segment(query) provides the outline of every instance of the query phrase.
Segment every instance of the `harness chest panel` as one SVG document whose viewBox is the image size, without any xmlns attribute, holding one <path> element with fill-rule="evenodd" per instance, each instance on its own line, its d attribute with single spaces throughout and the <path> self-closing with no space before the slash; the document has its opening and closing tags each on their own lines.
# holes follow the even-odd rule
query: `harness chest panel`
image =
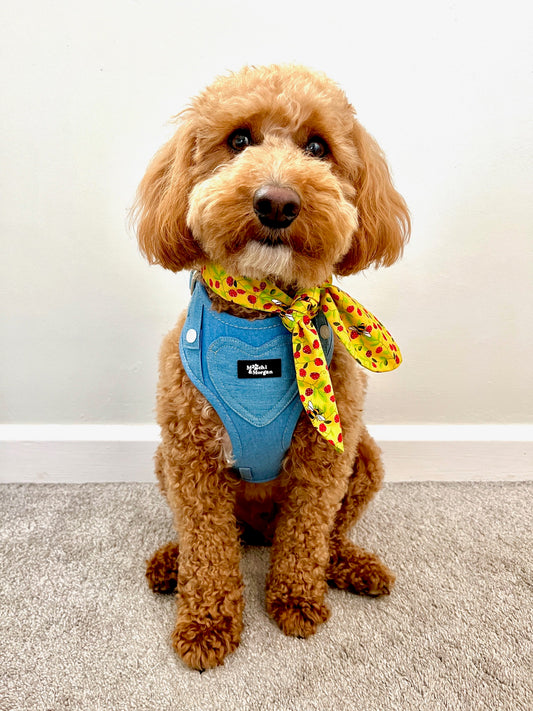
<svg viewBox="0 0 533 711">
<path fill-rule="evenodd" d="M 302 409 L 296 380 L 291 335 L 277 315 L 253 321 L 214 311 L 203 284 L 196 282 L 179 343 L 181 359 L 187 374 L 193 383 L 212 405 L 221 419 L 230 437 L 232 448 L 232 466 L 244 480 L 263 483 L 277 477 Z M 331 328 L 320 312 L 314 320 L 328 364 L 333 356 L 333 336 Z"/>
</svg>

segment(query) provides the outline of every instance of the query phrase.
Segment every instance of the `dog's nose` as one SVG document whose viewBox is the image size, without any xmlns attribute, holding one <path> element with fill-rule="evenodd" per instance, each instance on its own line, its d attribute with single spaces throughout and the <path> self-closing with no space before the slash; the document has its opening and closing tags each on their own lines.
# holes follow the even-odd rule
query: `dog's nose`
<svg viewBox="0 0 533 711">
<path fill-rule="evenodd" d="M 301 203 L 299 195 L 292 188 L 270 185 L 266 185 L 259 188 L 254 194 L 253 203 L 254 210 L 263 225 L 275 229 L 282 229 L 288 227 L 299 214 Z"/>
</svg>

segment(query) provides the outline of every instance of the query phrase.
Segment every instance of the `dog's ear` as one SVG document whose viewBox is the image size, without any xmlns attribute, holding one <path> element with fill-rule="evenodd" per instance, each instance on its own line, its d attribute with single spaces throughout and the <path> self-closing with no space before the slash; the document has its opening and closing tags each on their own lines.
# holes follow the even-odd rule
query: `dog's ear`
<svg viewBox="0 0 533 711">
<path fill-rule="evenodd" d="M 137 232 L 140 249 L 150 263 L 160 265 L 173 271 L 190 268 L 203 259 L 203 254 L 187 226 L 188 197 L 192 187 L 192 157 L 195 145 L 195 135 L 191 120 L 183 120 L 176 133 L 155 155 L 148 167 L 146 173 L 139 186 L 135 205 L 133 209 L 133 218 L 137 225 Z"/>
<path fill-rule="evenodd" d="M 410 234 L 410 217 L 405 201 L 393 186 L 391 175 L 383 153 L 375 139 L 354 119 L 353 138 L 361 162 L 355 174 L 355 204 L 357 208 L 359 224 L 348 252 L 335 267 L 335 272 L 340 275 L 347 275 L 363 270 L 372 264 L 376 266 L 390 266 L 400 257 Z"/>
</svg>

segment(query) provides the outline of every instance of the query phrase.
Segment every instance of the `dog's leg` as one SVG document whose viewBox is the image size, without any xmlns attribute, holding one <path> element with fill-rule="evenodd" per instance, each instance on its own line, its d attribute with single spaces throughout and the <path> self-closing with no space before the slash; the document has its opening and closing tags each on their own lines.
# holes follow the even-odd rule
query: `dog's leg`
<svg viewBox="0 0 533 711">
<path fill-rule="evenodd" d="M 330 556 L 330 535 L 336 514 L 346 489 L 353 458 L 348 453 L 347 460 L 339 459 L 335 450 L 320 437 L 306 419 L 302 419 L 298 424 L 282 476 L 285 482 L 285 498 L 280 506 L 271 553 L 271 563 L 268 577 L 266 598 L 267 610 L 286 634 L 307 637 L 315 632 L 319 624 L 329 618 L 329 610 L 324 601 L 326 590 L 326 569 Z M 355 443 L 352 448 L 355 456 Z"/>
<path fill-rule="evenodd" d="M 242 627 L 243 585 L 240 570 L 240 544 L 235 513 L 235 502 L 238 483 L 228 469 L 222 444 L 225 431 L 219 417 L 187 377 L 179 356 L 179 337 L 184 315 L 176 328 L 167 335 L 161 349 L 158 397 L 158 421 L 161 427 L 162 441 L 156 457 L 156 471 L 174 515 L 179 541 L 179 568 L 177 572 L 177 622 L 172 637 L 173 646 L 188 665 L 197 669 L 205 669 L 222 663 L 225 656 L 238 646 Z M 174 560 L 172 552 L 165 548 L 166 552 L 163 556 L 163 576 L 168 573 L 166 556 Z M 161 563 L 160 555 L 155 562 L 157 568 Z"/>
<path fill-rule="evenodd" d="M 267 582 L 266 602 L 268 611 L 286 634 L 307 637 L 315 632 L 319 624 L 329 618 L 329 610 L 324 601 L 327 588 L 326 571 L 330 558 L 330 538 L 336 516 L 347 490 L 357 453 L 357 444 L 361 434 L 360 407 L 364 397 L 364 378 L 357 369 L 354 361 L 343 348 L 336 348 L 330 367 L 330 374 L 337 399 L 340 417 L 343 424 L 344 451 L 341 456 L 317 431 L 304 414 L 300 417 L 280 478 L 285 490 L 277 519 L 271 554 L 271 564 Z"/>
<path fill-rule="evenodd" d="M 381 485 L 384 473 L 379 448 L 364 428 L 358 445 L 358 454 L 353 473 L 349 480 L 348 489 L 336 518 L 330 541 L 330 560 L 327 571 L 327 580 L 330 585 L 362 594 L 375 595 L 389 594 L 396 577 L 381 561 L 377 555 L 358 547 L 346 538 L 346 534 L 353 524 L 358 520 Z"/>
<path fill-rule="evenodd" d="M 159 548 L 153 555 L 152 558 L 146 561 L 147 566 L 146 575 L 149 586 L 154 592 L 165 593 L 170 593 L 175 590 L 177 583 L 178 561 L 179 548 L 177 542 L 170 542 Z M 157 449 L 154 459 L 155 471 L 161 491 L 165 493 L 167 489 L 165 466 L 164 449 L 161 443 Z"/>
<path fill-rule="evenodd" d="M 174 483 L 167 495 L 174 511 L 179 535 L 179 568 L 177 576 L 177 622 L 172 637 L 173 647 L 188 665 L 196 669 L 205 669 L 220 665 L 227 654 L 235 650 L 238 645 L 242 628 L 243 586 L 240 570 L 240 545 L 235 515 L 235 488 L 226 469 L 205 450 L 190 442 L 186 462 L 167 462 L 174 472 Z"/>
</svg>

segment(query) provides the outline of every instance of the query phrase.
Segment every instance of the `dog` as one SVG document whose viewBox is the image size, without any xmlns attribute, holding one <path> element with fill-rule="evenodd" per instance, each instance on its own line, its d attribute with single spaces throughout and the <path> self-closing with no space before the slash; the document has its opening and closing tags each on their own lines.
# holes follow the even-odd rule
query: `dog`
<svg viewBox="0 0 533 711">
<path fill-rule="evenodd" d="M 205 264 L 218 264 L 229 283 L 245 274 L 251 285 L 264 280 L 291 299 L 337 276 L 352 275 L 371 266 L 389 266 L 401 256 L 411 225 L 407 205 L 395 188 L 382 150 L 361 125 L 341 88 L 324 74 L 294 65 L 253 66 L 217 79 L 179 115 L 176 133 L 155 155 L 139 187 L 134 212 L 140 249 L 149 262 L 173 271 L 193 270 L 193 299 L 200 299 L 201 319 L 224 317 L 234 327 L 290 327 L 291 310 L 271 297 L 276 313 L 258 311 L 241 302 L 231 302 L 212 289 L 204 271 Z M 177 592 L 177 622 L 172 637 L 173 647 L 189 667 L 201 670 L 218 666 L 238 646 L 242 629 L 243 591 L 240 562 L 242 542 L 271 545 L 270 565 L 266 583 L 266 609 L 285 634 L 308 638 L 331 615 L 325 601 L 327 585 L 375 597 L 389 593 L 396 577 L 377 556 L 353 544 L 346 536 L 382 483 L 383 473 L 380 451 L 363 424 L 362 414 L 367 375 L 326 324 L 320 327 L 322 353 L 333 347 L 325 370 L 335 394 L 335 422 L 342 422 L 342 452 L 323 436 L 317 408 L 310 403 L 306 412 L 298 400 L 288 449 L 274 455 L 274 476 L 249 477 L 252 466 L 236 468 L 234 456 L 239 431 L 212 405 L 219 395 L 202 392 L 198 379 L 211 364 L 192 352 L 209 326 L 185 327 L 191 308 L 166 337 L 161 347 L 157 410 L 162 440 L 155 457 L 157 477 L 174 516 L 179 542 L 167 542 L 147 563 L 148 583 L 155 592 Z M 240 342 L 253 391 L 251 406 L 269 408 L 256 389 L 275 387 L 277 357 L 253 364 L 253 348 L 245 337 Z M 274 451 L 265 428 L 265 454 L 252 444 L 259 459 Z M 278 398 L 292 388 L 295 375 L 293 369 Z M 306 320 L 315 335 L 317 322 Z"/>
</svg>

